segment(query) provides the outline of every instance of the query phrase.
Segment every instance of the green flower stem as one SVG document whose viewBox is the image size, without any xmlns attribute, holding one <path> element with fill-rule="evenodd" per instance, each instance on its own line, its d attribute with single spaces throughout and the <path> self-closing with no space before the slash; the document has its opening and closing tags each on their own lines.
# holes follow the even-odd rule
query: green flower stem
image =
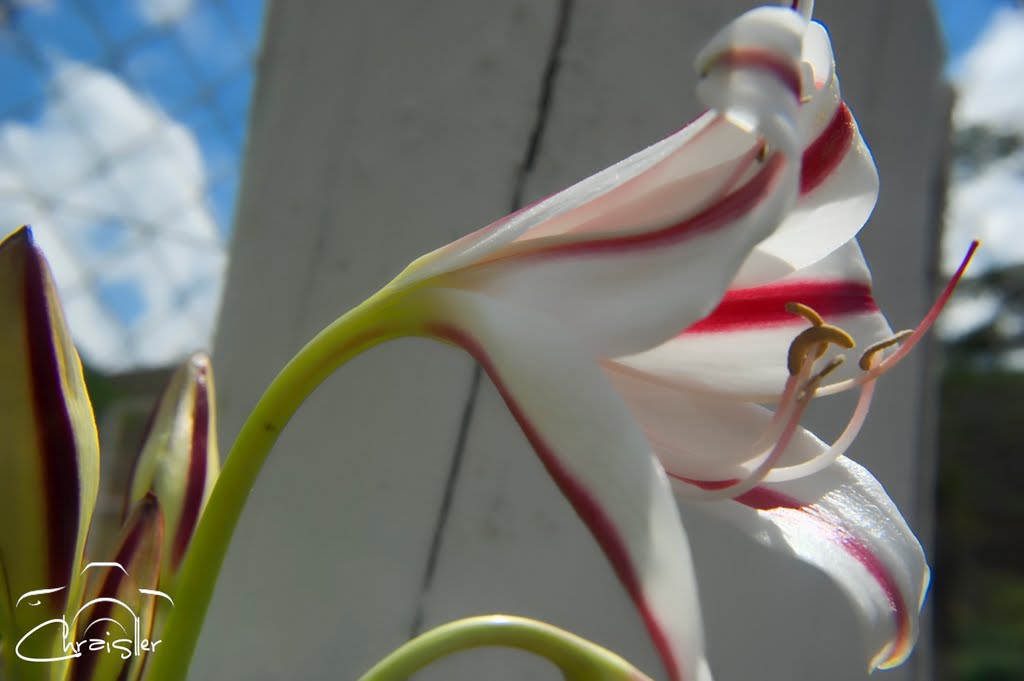
<svg viewBox="0 0 1024 681">
<path fill-rule="evenodd" d="M 490 646 L 516 648 L 544 657 L 560 669 L 566 681 L 640 681 L 649 679 L 619 656 L 569 632 L 539 621 L 518 617 L 499 615 L 489 615 L 469 618 L 446 624 L 425 633 L 398 648 L 362 676 L 358 681 L 403 681 L 424 667 L 443 657 L 472 648 Z"/>
<path fill-rule="evenodd" d="M 377 344 L 409 333 L 415 322 L 409 312 L 412 307 L 403 305 L 406 296 L 393 294 L 387 287 L 327 327 L 298 352 L 273 380 L 243 425 L 226 460 L 197 527 L 175 583 L 168 590 L 175 602 L 161 634 L 160 650 L 149 658 L 148 681 L 184 681 L 228 546 L 249 494 L 270 451 L 286 424 L 309 395 L 330 375 L 347 361 Z"/>
</svg>

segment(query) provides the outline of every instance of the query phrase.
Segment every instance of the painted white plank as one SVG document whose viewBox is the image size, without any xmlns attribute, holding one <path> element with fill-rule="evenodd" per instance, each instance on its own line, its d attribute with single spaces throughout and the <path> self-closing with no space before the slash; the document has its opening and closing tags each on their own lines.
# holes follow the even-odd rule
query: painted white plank
<svg viewBox="0 0 1024 681">
<path fill-rule="evenodd" d="M 317 330 L 389 280 L 412 258 L 508 211 L 512 181 L 525 148 L 554 14 L 546 2 L 512 2 L 486 7 L 470 0 L 443 2 L 272 3 L 253 114 L 251 140 L 216 357 L 224 443 L 230 441 L 243 416 L 279 367 Z M 352 678 L 406 638 L 471 374 L 469 359 L 437 345 L 414 339 L 380 348 L 345 368 L 318 391 L 283 435 L 252 496 L 227 560 L 193 668 L 193 678 Z"/>
</svg>

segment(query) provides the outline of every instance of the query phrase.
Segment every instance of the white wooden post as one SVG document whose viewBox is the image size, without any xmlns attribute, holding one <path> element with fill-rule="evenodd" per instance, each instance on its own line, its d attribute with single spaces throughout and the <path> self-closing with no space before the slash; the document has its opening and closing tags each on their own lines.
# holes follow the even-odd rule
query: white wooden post
<svg viewBox="0 0 1024 681">
<path fill-rule="evenodd" d="M 692 58 L 711 33 L 754 2 L 681 0 L 675 2 L 402 0 L 307 3 L 277 1 L 270 3 L 228 283 L 215 355 L 225 451 L 248 409 L 282 364 L 314 333 L 385 283 L 411 259 L 509 212 L 522 179 L 525 201 L 554 191 L 674 131 L 697 113 Z M 288 427 L 255 488 L 226 562 L 193 668 L 193 679 L 352 679 L 422 627 L 473 614 L 507 612 L 539 617 L 605 644 L 656 676 L 662 673 L 636 614 L 593 541 L 553 486 L 486 377 L 475 390 L 473 362 L 455 350 L 417 339 L 380 346 L 337 373 L 314 395 Z M 844 91 L 877 158 L 883 186 L 878 209 L 863 238 L 883 305 L 896 326 L 915 325 L 930 301 L 941 153 L 948 122 L 936 31 L 927 0 L 819 0 L 817 13 L 833 34 Z M 687 512 L 698 564 L 711 662 L 718 678 L 864 679 L 862 643 L 855 618 L 837 589 L 814 571 L 761 549 L 728 529 Z M 932 405 L 924 353 L 919 352 L 883 382 L 880 397 L 853 455 L 873 469 L 927 540 L 933 451 L 926 417 Z M 482 652 L 448 662 L 423 678 L 556 678 L 538 662 L 514 654 Z M 849 405 L 825 403 L 815 417 L 826 429 L 845 419 Z M 884 679 L 926 678 L 928 671 L 913 661 Z M 450 467 L 463 438 L 462 461 L 446 501 Z M 431 552 L 442 509 L 448 509 L 435 554 Z"/>
</svg>

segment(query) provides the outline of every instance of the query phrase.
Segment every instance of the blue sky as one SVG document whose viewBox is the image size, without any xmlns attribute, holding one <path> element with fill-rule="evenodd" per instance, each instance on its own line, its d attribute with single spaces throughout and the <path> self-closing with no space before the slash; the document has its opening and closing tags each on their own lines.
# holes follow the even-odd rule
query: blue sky
<svg viewBox="0 0 1024 681">
<path fill-rule="evenodd" d="M 29 220 L 50 261 L 80 350 L 89 363 L 110 370 L 164 364 L 197 347 L 209 347 L 219 299 L 254 77 L 253 66 L 261 34 L 263 2 L 251 0 L 0 0 L 0 74 L 6 87 L 0 89 L 0 219 L 11 228 Z"/>
<path fill-rule="evenodd" d="M 0 222 L 31 221 L 52 265 L 81 353 L 91 363 L 108 371 L 168 363 L 197 347 L 209 346 L 220 295 L 245 136 L 246 118 L 254 83 L 253 66 L 260 42 L 263 0 L 0 0 L 0 155 Z M 947 73 L 954 77 L 996 13 L 1015 4 L 1009 0 L 934 0 L 951 59 Z"/>
<path fill-rule="evenodd" d="M 949 64 L 954 64 L 972 47 L 987 26 L 994 12 L 1003 7 L 1011 7 L 1016 4 L 1011 0 L 933 0 L 947 47 Z"/>
<path fill-rule="evenodd" d="M 210 198 L 225 235 L 230 221 L 247 111 L 254 79 L 252 60 L 259 44 L 263 3 L 259 0 L 218 0 L 175 3 L 184 9 L 173 21 L 155 22 L 145 16 L 146 2 L 112 2 L 105 0 L 57 0 L 37 9 L 31 5 L 15 12 L 12 29 L 0 34 L 0 74 L 14 74 L 2 80 L 17 83 L 17 88 L 0 88 L 0 120 L 30 122 L 37 120 L 46 104 L 47 79 L 55 63 L 65 59 L 99 66 L 120 75 L 131 87 L 160 106 L 162 110 L 194 131 L 212 178 Z"/>
</svg>

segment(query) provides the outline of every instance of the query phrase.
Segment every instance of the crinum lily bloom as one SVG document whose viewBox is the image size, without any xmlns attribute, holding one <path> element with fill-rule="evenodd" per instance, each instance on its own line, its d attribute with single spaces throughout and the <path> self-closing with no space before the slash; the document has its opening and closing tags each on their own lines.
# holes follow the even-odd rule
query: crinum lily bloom
<svg viewBox="0 0 1024 681">
<path fill-rule="evenodd" d="M 122 658 L 123 647 L 136 641 L 125 607 L 139 622 L 139 635 L 151 641 L 159 638 L 160 611 L 172 607 L 172 597 L 158 590 L 168 588 L 220 468 L 213 425 L 213 387 L 209 359 L 199 353 L 178 370 L 159 402 L 134 473 L 120 533 L 113 547 L 86 546 L 99 486 L 99 448 L 95 422 L 78 355 L 70 339 L 49 267 L 26 227 L 0 242 L 0 430 L 5 437 L 0 457 L 0 623 L 0 653 L 4 678 L 21 680 L 73 680 L 140 679 L 145 667 L 145 655 Z M 110 651 L 90 652 L 90 645 L 75 647 L 83 641 L 120 639 L 123 632 L 132 642 Z M 89 553 L 101 553 L 102 559 L 86 560 Z M 109 617 L 107 627 L 89 627 Z"/>
<path fill-rule="evenodd" d="M 730 508 L 742 506 L 771 482 L 776 468 L 819 466 L 832 457 L 812 435 L 798 429 L 799 412 L 825 376 L 814 364 L 830 342 L 850 347 L 855 339 L 813 311 L 818 305 L 830 320 L 835 310 L 813 298 L 779 301 L 780 313 L 812 329 L 783 324 L 781 350 L 757 355 L 770 369 L 744 364 L 740 370 L 765 377 L 765 400 L 778 399 L 779 414 L 754 413 L 746 379 L 733 381 L 725 363 L 722 377 L 689 373 L 695 385 L 706 379 L 717 389 L 735 383 L 744 389 L 729 399 L 741 426 L 759 435 L 736 440 L 739 450 L 714 442 L 698 451 L 711 457 L 705 470 L 657 440 L 650 417 L 658 408 L 697 394 L 670 384 L 671 400 L 644 404 L 664 376 L 688 376 L 686 366 L 672 363 L 685 329 L 697 335 L 724 297 L 814 271 L 829 279 L 867 276 L 853 239 L 873 207 L 877 183 L 873 162 L 838 91 L 826 32 L 809 21 L 809 6 L 785 6 L 748 11 L 718 34 L 698 56 L 699 96 L 710 111 L 679 132 L 584 181 L 418 259 L 380 291 L 314 337 L 277 376 L 243 425 L 207 513 L 217 523 L 201 523 L 178 582 L 193 595 L 170 615 L 167 635 L 175 655 L 158 658 L 153 675 L 163 681 L 181 677 L 212 589 L 211 568 L 224 558 L 226 538 L 273 443 L 304 397 L 340 365 L 374 345 L 401 336 L 422 336 L 458 346 L 473 356 L 490 376 L 542 463 L 597 540 L 638 609 L 671 680 L 710 678 L 689 546 L 677 508 L 672 486 Z M 893 525 L 894 532 L 869 537 L 868 549 L 891 552 L 881 564 L 925 571 L 918 543 L 877 483 L 864 481 L 860 517 Z M 851 561 L 834 569 L 814 542 L 846 520 L 784 524 L 776 519 L 789 501 L 757 509 L 757 522 L 777 522 L 798 554 L 842 578 Z M 886 339 L 891 331 L 872 305 L 860 340 Z M 880 609 L 879 621 L 903 610 L 854 593 L 856 604 Z M 891 591 L 910 603 L 914 588 L 899 581 Z M 847 373 L 846 378 L 870 386 L 879 370 L 869 364 L 868 379 Z M 853 471 L 842 458 L 827 470 Z M 787 347 L 795 372 L 784 373 Z M 885 663 L 897 659 L 882 645 Z M 795 492 L 790 507 L 807 501 Z M 821 501 L 817 517 L 833 509 Z M 895 648 L 913 636 L 899 634 Z"/>
<path fill-rule="evenodd" d="M 877 378 L 893 366 L 932 324 L 964 270 L 970 254 L 917 330 L 894 335 L 872 297 L 870 273 L 853 235 L 874 207 L 878 186 L 874 165 L 848 109 L 840 97 L 831 49 L 825 29 L 812 23 L 804 39 L 805 78 L 816 86 L 805 93 L 799 121 L 803 154 L 799 194 L 792 210 L 773 235 L 755 247 L 713 312 L 662 344 L 645 352 L 603 361 L 602 366 L 638 422 L 670 478 L 678 500 L 698 504 L 735 524 L 757 541 L 805 561 L 829 575 L 849 597 L 864 626 L 869 669 L 894 667 L 907 659 L 917 638 L 918 618 L 930 577 L 923 548 L 879 483 L 863 468 L 843 455 L 863 424 Z M 797 425 L 805 405 L 813 396 L 860 388 L 861 396 L 844 432 L 830 446 Z M 828 344 L 861 348 L 860 362 L 839 362 L 843 355 L 825 355 Z M 844 238 L 851 239 L 821 259 L 821 250 Z M 902 349 L 879 361 L 886 347 L 902 343 Z M 777 403 L 775 412 L 760 405 Z"/>
<path fill-rule="evenodd" d="M 877 182 L 873 162 L 838 91 L 826 32 L 807 20 L 806 8 L 762 8 L 744 14 L 716 36 L 698 57 L 699 94 L 710 111 L 680 132 L 590 178 L 417 260 L 366 304 L 370 320 L 338 356 L 394 336 L 416 334 L 441 340 L 467 350 L 485 369 L 550 474 L 597 539 L 637 607 L 672 679 L 696 679 L 708 676 L 698 602 L 688 545 L 668 480 L 631 395 L 607 375 L 613 358 L 640 355 L 666 342 L 710 313 L 730 286 L 758 285 L 768 271 L 775 279 L 822 261 L 851 240 L 872 210 Z M 878 512 L 902 524 L 899 514 L 882 496 Z M 805 383 L 815 378 L 805 370 L 794 379 Z M 747 442 L 741 461 L 755 457 Z M 803 394 L 809 386 L 798 383 L 791 392 Z M 773 354 L 764 360 L 776 366 L 781 358 Z M 784 378 L 768 392 L 781 393 Z"/>
</svg>

